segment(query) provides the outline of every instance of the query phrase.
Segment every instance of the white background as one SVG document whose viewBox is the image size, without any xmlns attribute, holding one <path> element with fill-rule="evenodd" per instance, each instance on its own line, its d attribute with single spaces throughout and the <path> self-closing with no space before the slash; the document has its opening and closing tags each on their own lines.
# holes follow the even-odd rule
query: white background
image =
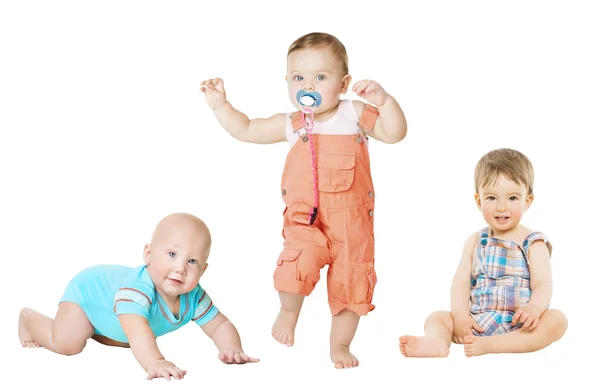
<svg viewBox="0 0 600 392">
<path fill-rule="evenodd" d="M 240 366 L 221 365 L 211 341 L 193 324 L 158 340 L 163 354 L 189 373 L 184 380 L 167 384 L 177 390 L 237 390 L 257 387 L 264 391 L 346 390 L 459 387 L 526 390 L 548 386 L 573 387 L 589 381 L 598 350 L 597 278 L 598 272 L 597 148 L 599 95 L 598 16 L 589 1 L 417 2 L 349 1 L 240 2 L 72 1 L 5 2 L 0 7 L 0 231 L 3 311 L 0 352 L 6 365 L 1 383 L 29 390 L 55 385 L 65 390 L 164 389 L 166 380 L 148 381 L 129 350 L 105 347 L 91 341 L 81 355 L 66 358 L 42 349 L 22 350 L 17 338 L 18 310 L 26 305 L 52 316 L 66 284 L 81 268 L 100 263 L 141 264 L 143 248 L 159 218 L 176 211 L 191 212 L 208 222 L 214 241 L 209 268 L 201 281 L 221 310 L 238 326 L 247 353 L 262 358 L 259 364 Z M 252 118 L 294 110 L 287 97 L 285 80 L 287 48 L 298 37 L 311 31 L 325 31 L 338 37 L 346 45 L 353 82 L 373 78 L 400 102 L 408 118 L 408 136 L 399 144 L 370 143 L 376 193 L 376 263 L 379 281 L 373 298 L 377 309 L 362 320 L 352 348 L 362 363 L 356 370 L 336 371 L 327 356 L 330 321 L 324 278 L 305 303 L 293 348 L 282 347 L 269 336 L 279 305 L 271 280 L 281 246 L 282 204 L 279 179 L 288 148 L 287 144 L 255 145 L 235 141 L 219 125 L 198 89 L 203 78 L 222 77 L 231 103 Z M 527 154 L 535 167 L 535 201 L 522 223 L 547 234 L 555 247 L 552 260 L 555 288 L 551 306 L 565 311 L 570 323 L 564 339 L 544 350 L 527 355 L 500 355 L 465 358 L 461 346 L 453 345 L 447 359 L 405 359 L 397 349 L 400 334 L 422 334 L 423 319 L 433 310 L 449 308 L 449 287 L 467 235 L 485 224 L 473 201 L 473 168 L 482 154 L 499 147 L 512 147 Z"/>
</svg>

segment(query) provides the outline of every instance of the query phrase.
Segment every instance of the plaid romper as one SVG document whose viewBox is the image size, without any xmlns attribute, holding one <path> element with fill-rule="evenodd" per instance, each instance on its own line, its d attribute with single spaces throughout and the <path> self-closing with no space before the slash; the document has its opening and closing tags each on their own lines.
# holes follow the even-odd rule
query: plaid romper
<svg viewBox="0 0 600 392">
<path fill-rule="evenodd" d="M 528 261 L 528 252 L 532 243 L 537 240 L 543 240 L 546 244 L 551 255 L 552 247 L 543 233 L 539 232 L 532 232 L 525 239 L 522 246 L 512 241 L 490 237 L 490 228 L 486 227 L 480 231 L 476 247 L 473 254 L 471 276 L 470 311 L 475 320 L 486 332 L 481 333 L 474 331 L 475 336 L 488 336 L 510 332 L 520 328 L 522 324 L 510 325 L 513 316 L 517 309 L 528 304 L 531 294 Z"/>
</svg>

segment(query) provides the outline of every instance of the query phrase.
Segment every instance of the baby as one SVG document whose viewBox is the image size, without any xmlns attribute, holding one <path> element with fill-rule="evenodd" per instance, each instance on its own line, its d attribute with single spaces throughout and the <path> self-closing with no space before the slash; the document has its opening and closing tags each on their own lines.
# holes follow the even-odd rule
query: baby
<svg viewBox="0 0 600 392">
<path fill-rule="evenodd" d="M 227 364 L 254 362 L 259 360 L 248 356 L 243 352 L 238 332 L 232 323 L 218 309 L 198 282 L 206 269 L 211 245 L 210 232 L 203 221 L 189 214 L 177 213 L 163 218 L 156 227 L 150 244 L 146 244 L 143 253 L 145 264 L 135 268 L 113 265 L 93 266 L 82 271 L 69 283 L 60 302 L 54 320 L 28 308 L 21 309 L 19 320 L 19 338 L 23 347 L 43 347 L 59 354 L 72 355 L 80 353 L 84 348 L 89 338 L 110 346 L 130 347 L 136 359 L 147 373 L 147 378 L 182 379 L 187 372 L 164 358 L 157 346 L 156 338 L 176 330 L 193 320 L 212 339 L 219 351 L 219 359 Z"/>
<path fill-rule="evenodd" d="M 358 361 L 349 349 L 361 317 L 373 310 L 372 298 L 377 279 L 374 267 L 374 234 L 373 225 L 375 192 L 372 181 L 368 145 L 369 137 L 388 143 L 397 143 L 405 137 L 407 130 L 404 114 L 395 99 L 373 80 L 360 80 L 351 90 L 371 104 L 356 100 L 340 100 L 340 95 L 347 93 L 352 79 L 348 70 L 348 57 L 344 46 L 336 37 L 323 33 L 311 33 L 297 39 L 288 49 L 286 78 L 290 102 L 298 109 L 294 112 L 276 114 L 268 118 L 250 119 L 228 103 L 222 79 L 205 80 L 200 84 L 208 104 L 224 129 L 240 141 L 264 144 L 288 141 L 290 147 L 282 177 L 281 195 L 285 204 L 283 230 L 284 245 L 274 272 L 274 287 L 279 292 L 281 308 L 272 329 L 272 337 L 286 346 L 293 346 L 295 329 L 304 298 L 310 295 L 320 278 L 320 270 L 328 264 L 327 280 L 329 304 L 332 315 L 330 342 L 330 356 L 336 368 L 357 367 Z"/>
<path fill-rule="evenodd" d="M 464 246 L 463 253 L 452 283 L 451 298 L 451 312 L 443 311 L 434 312 L 425 320 L 424 337 L 400 336 L 400 350 L 405 357 L 444 357 L 448 355 L 451 342 L 464 344 L 464 351 L 467 357 L 491 353 L 519 353 L 539 350 L 560 339 L 567 329 L 567 319 L 562 312 L 549 308 L 552 291 L 552 280 L 550 262 L 552 247 L 545 234 L 530 229 L 520 224 L 523 215 L 533 203 L 534 171 L 528 158 L 520 152 L 510 149 L 498 149 L 488 153 L 481 158 L 475 169 L 475 201 L 482 214 L 487 226 L 469 236 Z"/>
</svg>

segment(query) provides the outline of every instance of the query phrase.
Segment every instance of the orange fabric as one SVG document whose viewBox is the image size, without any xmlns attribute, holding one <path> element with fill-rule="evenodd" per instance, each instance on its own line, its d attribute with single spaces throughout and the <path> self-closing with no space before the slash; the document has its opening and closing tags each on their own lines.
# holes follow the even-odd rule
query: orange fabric
<svg viewBox="0 0 600 392">
<path fill-rule="evenodd" d="M 371 303 L 377 279 L 374 267 L 374 234 L 373 230 L 374 192 L 371 176 L 369 155 L 361 135 L 324 135 L 318 134 L 314 136 L 319 194 L 319 211 L 314 225 L 309 225 L 307 220 L 313 206 L 312 175 L 312 165 L 309 144 L 299 139 L 289 151 L 282 177 L 282 193 L 285 204 L 283 230 L 284 248 L 278 259 L 274 275 L 275 290 L 309 296 L 320 279 L 320 270 L 328 264 L 327 280 L 329 304 L 333 316 L 346 308 L 362 316 L 373 310 L 375 306 Z"/>
<path fill-rule="evenodd" d="M 291 115 L 292 127 L 293 130 L 296 131 L 305 127 L 305 122 L 304 122 L 300 111 L 297 111 Z"/>
<path fill-rule="evenodd" d="M 371 105 L 366 104 L 358 124 L 364 129 L 368 131 L 372 131 L 377 119 L 379 115 L 378 109 Z"/>
</svg>

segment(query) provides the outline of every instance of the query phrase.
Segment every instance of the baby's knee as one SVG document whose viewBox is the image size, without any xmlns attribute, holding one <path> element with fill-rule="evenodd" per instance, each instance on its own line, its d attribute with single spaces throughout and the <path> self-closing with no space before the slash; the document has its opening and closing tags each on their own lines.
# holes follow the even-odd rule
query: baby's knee
<svg viewBox="0 0 600 392">
<path fill-rule="evenodd" d="M 57 353 L 68 356 L 74 355 L 78 354 L 82 352 L 86 344 L 86 342 L 73 341 L 73 340 L 66 338 L 60 338 L 54 340 L 54 348 Z"/>
<path fill-rule="evenodd" d="M 555 309 L 550 309 L 545 312 L 546 313 L 542 316 L 547 319 L 549 323 L 548 328 L 554 342 L 562 338 L 568 327 L 568 320 L 566 316 L 562 311 Z"/>
<path fill-rule="evenodd" d="M 440 323 L 452 325 L 452 320 L 449 312 L 447 311 L 435 311 L 428 316 L 425 321 L 425 325 L 433 323 Z"/>
<path fill-rule="evenodd" d="M 556 340 L 560 340 L 566 331 L 568 327 L 568 320 L 565 314 L 561 311 L 557 309 L 552 309 L 547 311 L 552 312 L 554 321 L 552 327 L 552 331 Z"/>
</svg>

